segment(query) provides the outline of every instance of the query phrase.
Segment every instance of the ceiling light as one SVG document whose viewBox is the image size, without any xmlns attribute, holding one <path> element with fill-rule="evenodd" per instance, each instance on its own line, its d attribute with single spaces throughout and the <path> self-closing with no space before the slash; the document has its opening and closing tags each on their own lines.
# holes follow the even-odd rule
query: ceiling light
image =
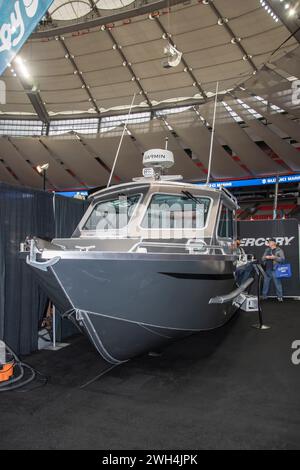
<svg viewBox="0 0 300 470">
<path fill-rule="evenodd" d="M 17 56 L 14 60 L 15 65 L 16 63 L 16 67 L 20 75 L 27 80 L 28 80 L 32 77 L 31 76 L 25 64 L 23 59 L 19 56 Z"/>
<path fill-rule="evenodd" d="M 155 11 L 155 12 L 150 13 L 148 17 L 150 20 L 154 20 L 156 18 L 154 17 L 159 17 L 160 15 L 159 11 Z"/>
<path fill-rule="evenodd" d="M 288 13 L 290 17 L 291 16 L 295 16 L 296 14 L 296 9 L 295 8 L 291 8 Z"/>
<path fill-rule="evenodd" d="M 262 8 L 264 8 L 268 14 L 272 17 L 275 22 L 279 22 L 279 19 L 275 13 L 272 9 L 266 2 L 265 0 L 260 0 L 260 5 L 261 3 Z"/>
</svg>

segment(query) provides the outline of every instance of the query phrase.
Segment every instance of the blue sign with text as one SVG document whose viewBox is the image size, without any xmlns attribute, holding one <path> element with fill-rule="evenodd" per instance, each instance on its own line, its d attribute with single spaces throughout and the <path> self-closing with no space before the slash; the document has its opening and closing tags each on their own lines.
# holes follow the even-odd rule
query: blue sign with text
<svg viewBox="0 0 300 470">
<path fill-rule="evenodd" d="M 53 2 L 53 0 L 0 0 L 0 75 L 1 75 L 23 45 Z"/>
<path fill-rule="evenodd" d="M 241 180 L 235 180 L 215 182 L 209 184 L 210 187 L 217 188 L 223 187 L 228 188 L 250 187 L 254 186 L 275 185 L 277 180 L 276 176 L 272 177 L 260 178 L 255 179 Z M 300 174 L 293 174 L 291 175 L 283 176 L 279 176 L 278 180 L 279 184 L 290 183 L 296 183 L 300 182 Z M 206 183 L 198 183 L 202 185 Z"/>
</svg>

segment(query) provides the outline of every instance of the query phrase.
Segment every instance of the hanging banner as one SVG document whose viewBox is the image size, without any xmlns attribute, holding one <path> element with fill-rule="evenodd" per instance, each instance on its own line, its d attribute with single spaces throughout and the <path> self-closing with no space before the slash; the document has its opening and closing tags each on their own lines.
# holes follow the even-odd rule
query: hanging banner
<svg viewBox="0 0 300 470">
<path fill-rule="evenodd" d="M 30 35 L 34 30 L 50 6 L 53 2 L 53 0 L 0 0 L 0 75 L 2 75 L 7 66 L 12 60 L 18 52 Z"/>
</svg>

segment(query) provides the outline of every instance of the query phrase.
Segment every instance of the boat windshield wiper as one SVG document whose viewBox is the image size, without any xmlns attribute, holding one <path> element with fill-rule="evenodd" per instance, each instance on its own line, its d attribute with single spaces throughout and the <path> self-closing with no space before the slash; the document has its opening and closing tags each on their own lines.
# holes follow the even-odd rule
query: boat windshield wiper
<svg viewBox="0 0 300 470">
<path fill-rule="evenodd" d="M 188 191 L 182 191 L 183 196 L 184 195 L 189 199 L 193 201 L 198 205 L 204 206 L 203 205 L 203 203 L 202 203 L 194 196 Z"/>
</svg>

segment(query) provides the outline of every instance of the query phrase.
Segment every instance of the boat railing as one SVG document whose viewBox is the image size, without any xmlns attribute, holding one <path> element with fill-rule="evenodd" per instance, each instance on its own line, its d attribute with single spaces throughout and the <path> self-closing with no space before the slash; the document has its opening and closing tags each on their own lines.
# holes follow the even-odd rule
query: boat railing
<svg viewBox="0 0 300 470">
<path fill-rule="evenodd" d="M 195 254 L 208 255 L 228 255 L 232 256 L 233 252 L 229 247 L 211 244 L 207 244 L 201 241 L 197 242 L 194 240 L 190 240 L 186 243 L 170 242 L 164 242 L 160 241 L 154 242 L 142 241 L 138 243 L 131 248 L 130 252 L 141 253 L 162 252 L 173 253 L 181 253 L 195 255 Z"/>
<path fill-rule="evenodd" d="M 237 198 L 226 188 L 223 186 L 222 185 L 221 189 L 224 194 L 238 207 L 239 206 Z"/>
</svg>

